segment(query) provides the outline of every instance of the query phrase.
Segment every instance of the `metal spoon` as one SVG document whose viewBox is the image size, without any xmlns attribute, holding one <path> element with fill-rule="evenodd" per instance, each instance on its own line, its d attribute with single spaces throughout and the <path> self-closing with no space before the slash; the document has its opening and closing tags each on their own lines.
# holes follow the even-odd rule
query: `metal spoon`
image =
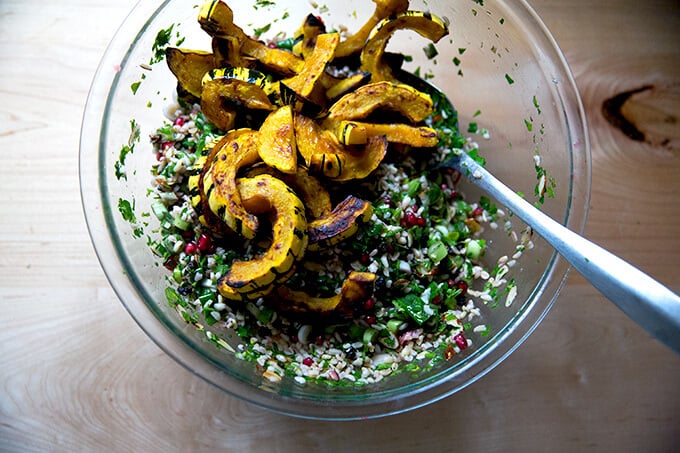
<svg viewBox="0 0 680 453">
<path fill-rule="evenodd" d="M 441 165 L 455 169 L 510 210 L 550 244 L 580 273 L 596 288 L 640 326 L 680 355 L 680 297 L 663 285 L 625 261 L 565 227 L 536 208 L 500 181 L 473 159 L 463 151 Z M 436 88 L 421 79 L 416 83 L 411 76 L 409 81 L 424 87 L 429 92 L 437 91 L 450 104 L 450 100 Z"/>
</svg>

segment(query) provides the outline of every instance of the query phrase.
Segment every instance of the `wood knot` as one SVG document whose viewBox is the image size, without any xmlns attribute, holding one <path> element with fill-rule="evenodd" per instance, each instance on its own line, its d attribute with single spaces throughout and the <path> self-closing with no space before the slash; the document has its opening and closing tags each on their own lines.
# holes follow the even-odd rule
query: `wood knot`
<svg viewBox="0 0 680 453">
<path fill-rule="evenodd" d="M 666 87 L 658 87 L 654 85 L 645 85 L 640 87 L 619 93 L 604 101 L 602 105 L 602 113 L 606 120 L 625 135 L 632 140 L 666 148 L 674 150 L 680 149 L 680 131 L 678 125 L 680 114 L 680 90 L 676 84 Z"/>
</svg>

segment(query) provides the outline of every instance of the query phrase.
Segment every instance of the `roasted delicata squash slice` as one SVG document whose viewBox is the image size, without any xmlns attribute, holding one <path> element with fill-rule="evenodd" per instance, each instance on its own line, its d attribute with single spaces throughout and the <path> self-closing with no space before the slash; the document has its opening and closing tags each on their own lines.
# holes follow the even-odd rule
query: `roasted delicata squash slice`
<svg viewBox="0 0 680 453">
<path fill-rule="evenodd" d="M 417 90 L 406 84 L 383 81 L 365 85 L 352 92 L 347 94 L 330 106 L 328 113 L 327 120 L 332 122 L 342 120 L 359 120 L 367 117 L 376 110 L 386 110 L 399 113 L 414 124 L 422 121 L 433 113 L 433 102 L 431 97 L 427 94 Z"/>
<path fill-rule="evenodd" d="M 366 137 L 366 147 L 344 147 L 331 131 L 323 129 L 314 121 L 302 115 L 295 115 L 295 131 L 298 149 L 310 172 L 322 174 L 326 177 L 338 182 L 365 178 L 377 168 L 387 153 L 388 143 L 385 137 L 381 136 Z"/>
<path fill-rule="evenodd" d="M 273 284 L 288 278 L 297 261 L 303 257 L 307 246 L 307 224 L 303 204 L 294 192 L 285 183 L 269 175 L 264 174 L 250 178 L 240 178 L 236 183 L 243 204 L 248 211 L 257 214 L 269 214 L 272 226 L 272 238 L 270 247 L 259 257 L 246 261 L 235 261 L 232 265 L 230 271 L 218 281 L 218 289 L 223 296 L 232 299 L 243 296 L 251 297 L 252 293 L 265 294 L 272 289 Z"/>
<path fill-rule="evenodd" d="M 301 27 L 296 31 L 292 51 L 297 56 L 306 59 L 313 51 L 316 44 L 316 38 L 327 31 L 324 23 L 319 17 L 309 14 L 305 19 Z"/>
<path fill-rule="evenodd" d="M 369 138 L 366 145 L 363 149 L 357 148 L 343 148 L 338 152 L 333 154 L 325 153 L 317 153 L 312 155 L 309 166 L 310 172 L 323 174 L 327 178 L 335 181 L 342 182 L 366 178 L 377 168 L 384 158 L 387 152 L 388 146 L 387 139 L 383 136 L 374 136 Z"/>
<path fill-rule="evenodd" d="M 215 62 L 213 54 L 205 51 L 184 49 L 173 47 L 167 47 L 165 51 L 166 61 L 170 71 L 174 74 L 182 88 L 188 93 L 197 98 L 201 98 L 203 76 L 209 71 L 215 67 Z"/>
<path fill-rule="evenodd" d="M 388 142 L 404 144 L 414 147 L 435 147 L 438 143 L 438 136 L 437 131 L 429 127 L 423 126 L 418 127 L 400 123 L 380 124 L 368 123 L 353 121 L 340 121 L 334 128 L 336 135 L 341 143 L 347 145 L 355 145 L 366 144 L 370 136 L 385 136 Z"/>
<path fill-rule="evenodd" d="M 210 166 L 208 163 L 213 161 L 217 152 L 222 145 L 223 138 L 212 142 L 209 146 L 205 148 L 189 170 L 187 183 L 188 187 L 188 194 L 190 198 L 190 203 L 194 209 L 198 217 L 199 222 L 217 236 L 224 236 L 233 232 L 210 208 L 204 185 L 204 177 Z"/>
<path fill-rule="evenodd" d="M 240 45 L 241 54 L 255 59 L 261 65 L 283 76 L 292 76 L 298 73 L 304 65 L 304 61 L 290 52 L 281 49 L 271 48 L 263 43 L 251 38 L 239 27 L 233 23 L 233 12 L 229 6 L 221 0 L 212 0 L 203 4 L 199 10 L 198 21 L 203 30 L 214 38 L 234 38 Z"/>
<path fill-rule="evenodd" d="M 294 290 L 284 285 L 277 289 L 275 303 L 284 311 L 322 315 L 329 315 L 352 316 L 353 306 L 357 304 L 362 303 L 371 297 L 374 291 L 376 275 L 372 273 L 352 271 L 343 283 L 339 294 L 328 297 L 314 297 L 301 290 Z"/>
<path fill-rule="evenodd" d="M 210 210 L 222 220 L 233 230 L 249 239 L 255 237 L 259 224 L 258 219 L 244 207 L 236 183 L 236 176 L 239 169 L 253 164 L 259 161 L 258 144 L 258 132 L 248 129 L 239 129 L 229 132 L 220 142 L 213 161 L 207 163 L 208 167 L 203 177 L 203 186 Z"/>
<path fill-rule="evenodd" d="M 226 37 L 216 37 L 212 39 L 211 45 L 215 63 L 215 68 L 222 68 L 229 67 L 254 69 L 256 65 L 257 61 L 255 58 L 246 56 L 241 53 L 240 44 L 237 38 L 232 36 L 228 36 Z"/>
<path fill-rule="evenodd" d="M 368 82 L 371 77 L 370 73 L 365 72 L 361 72 L 344 78 L 335 79 L 327 75 L 321 78 L 321 82 L 323 83 L 325 90 L 325 96 L 327 100 L 334 101 L 346 94 L 357 89 Z"/>
<path fill-rule="evenodd" d="M 251 177 L 262 174 L 268 174 L 280 179 L 294 190 L 303 202 L 306 212 L 307 219 L 309 220 L 328 215 L 332 210 L 332 205 L 329 192 L 321 183 L 317 178 L 309 174 L 306 168 L 299 166 L 297 170 L 294 174 L 288 174 L 282 173 L 267 165 L 256 165 L 245 171 L 245 177 Z"/>
<path fill-rule="evenodd" d="M 268 104 L 281 106 L 279 91 L 280 91 L 279 82 L 273 80 L 271 76 L 250 68 L 244 67 L 230 67 L 216 68 L 206 73 L 203 78 L 202 83 L 206 83 L 212 80 L 219 79 L 233 79 L 252 84 L 262 89 L 269 101 L 268 103 L 262 98 L 260 93 L 254 93 L 260 97 L 254 101 Z"/>
<path fill-rule="evenodd" d="M 294 118 L 294 127 L 298 151 L 304 160 L 306 166 L 309 167 L 313 154 L 335 154 L 339 152 L 339 143 L 333 141 L 329 136 L 331 132 L 323 130 L 314 120 L 307 116 L 295 113 Z"/>
<path fill-rule="evenodd" d="M 372 73 L 372 81 L 396 81 L 390 66 L 384 59 L 385 49 L 389 40 L 395 31 L 402 29 L 412 30 L 435 43 L 448 34 L 448 27 L 444 21 L 431 13 L 418 11 L 406 11 L 396 15 L 386 18 L 379 22 L 371 32 L 361 52 L 361 70 Z"/>
<path fill-rule="evenodd" d="M 304 98 L 310 97 L 319 79 L 324 72 L 328 63 L 332 60 L 340 38 L 338 33 L 326 33 L 316 36 L 315 45 L 312 52 L 305 61 L 304 66 L 299 74 L 282 82 L 290 89 L 294 91 Z"/>
<path fill-rule="evenodd" d="M 357 32 L 340 43 L 336 51 L 336 57 L 346 57 L 361 51 L 365 43 L 375 26 L 382 20 L 386 18 L 406 11 L 409 6 L 409 0 L 373 0 L 376 6 L 372 15 L 362 27 Z"/>
<path fill-rule="evenodd" d="M 209 71 L 203 79 L 203 87 L 200 101 L 202 110 L 207 119 L 221 129 L 227 131 L 235 127 L 238 109 L 270 111 L 277 109 L 270 100 L 266 92 L 257 84 L 248 82 L 228 75 L 219 76 L 213 71 Z"/>
<path fill-rule="evenodd" d="M 201 98 L 202 102 L 206 99 L 209 103 L 213 98 L 205 96 L 206 87 L 209 87 L 211 93 L 216 93 L 221 97 L 238 106 L 249 109 L 264 110 L 273 110 L 276 108 L 272 103 L 264 90 L 257 83 L 241 80 L 239 78 L 227 76 L 211 76 L 204 78 L 203 84 L 203 93 Z"/>
<path fill-rule="evenodd" d="M 292 107 L 288 105 L 280 108 L 269 114 L 261 126 L 259 133 L 259 155 L 264 162 L 274 168 L 284 173 L 293 174 L 297 172 L 297 150 L 294 129 Z"/>
<path fill-rule="evenodd" d="M 369 202 L 356 197 L 350 194 L 341 202 L 327 215 L 317 219 L 311 220 L 308 224 L 308 232 L 309 240 L 308 249 L 311 251 L 316 251 L 323 248 L 331 247 L 344 240 L 354 235 L 358 230 L 361 224 L 368 222 L 373 214 L 373 207 Z"/>
</svg>

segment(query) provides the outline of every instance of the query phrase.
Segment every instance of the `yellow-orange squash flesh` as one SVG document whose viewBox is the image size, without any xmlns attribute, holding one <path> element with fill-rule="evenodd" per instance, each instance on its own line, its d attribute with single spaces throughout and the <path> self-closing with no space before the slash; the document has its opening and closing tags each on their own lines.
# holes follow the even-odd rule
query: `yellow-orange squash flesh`
<svg viewBox="0 0 680 453">
<path fill-rule="evenodd" d="M 372 0 L 376 5 L 372 15 L 357 32 L 340 43 L 336 51 L 336 57 L 345 57 L 360 52 L 374 27 L 383 19 L 396 14 L 404 12 L 408 9 L 409 4 L 409 0 Z"/>
<path fill-rule="evenodd" d="M 259 133 L 259 155 L 264 162 L 274 168 L 286 174 L 294 174 L 297 170 L 297 149 L 294 131 L 293 116 L 292 106 L 286 105 L 269 114 L 261 126 Z"/>
<path fill-rule="evenodd" d="M 268 214 L 272 225 L 272 237 L 270 247 L 259 257 L 246 261 L 235 261 L 232 265 L 230 271 L 218 281 L 218 289 L 223 296 L 232 299 L 237 295 L 241 298 L 251 298 L 253 293 L 261 295 L 270 292 L 274 283 L 287 280 L 297 261 L 303 257 L 307 246 L 307 223 L 303 204 L 294 192 L 282 181 L 269 175 L 264 174 L 249 178 L 240 178 L 237 185 L 243 205 L 250 212 L 257 214 Z"/>
<path fill-rule="evenodd" d="M 278 178 L 291 187 L 299 196 L 305 205 L 307 220 L 318 218 L 327 215 L 332 211 L 332 206 L 329 192 L 321 183 L 317 178 L 309 174 L 306 168 L 299 166 L 295 174 L 284 174 L 266 165 L 256 165 L 247 171 L 245 177 L 251 177 L 262 174 L 268 174 Z"/>
<path fill-rule="evenodd" d="M 435 147 L 438 143 L 438 135 L 436 130 L 425 126 L 413 126 L 398 123 L 382 124 L 369 123 L 354 121 L 341 121 L 334 128 L 336 135 L 341 143 L 348 145 L 358 145 L 367 143 L 368 138 L 372 136 L 385 136 L 388 142 L 406 144 L 415 147 Z"/>
<path fill-rule="evenodd" d="M 305 61 L 305 64 L 300 73 L 293 77 L 282 81 L 287 87 L 302 97 L 309 98 L 319 79 L 324 72 L 329 61 L 333 59 L 334 53 L 339 41 L 339 33 L 325 33 L 317 36 L 315 45 L 313 51 Z"/>
<path fill-rule="evenodd" d="M 444 21 L 438 17 L 427 12 L 415 11 L 406 11 L 397 15 L 383 19 L 371 32 L 362 50 L 360 57 L 361 70 L 372 73 L 372 81 L 396 81 L 389 65 L 384 57 L 386 47 L 389 40 L 396 30 L 407 29 L 415 31 L 424 37 L 436 43 L 443 37 L 448 34 L 448 28 Z"/>
<path fill-rule="evenodd" d="M 271 48 L 263 43 L 251 38 L 239 27 L 233 21 L 233 11 L 223 0 L 213 0 L 205 3 L 199 8 L 198 21 L 202 29 L 215 38 L 235 38 L 240 45 L 240 52 L 244 55 L 255 59 L 265 67 L 284 76 L 292 76 L 299 72 L 304 65 L 304 61 L 291 53 L 281 49 Z"/>
<path fill-rule="evenodd" d="M 376 110 L 385 110 L 397 112 L 413 123 L 421 122 L 433 113 L 433 102 L 431 97 L 427 94 L 419 91 L 405 84 L 382 81 L 365 85 L 352 92 L 345 95 L 329 107 L 329 113 L 327 117 L 328 121 L 349 120 L 359 120 L 367 117 Z"/>
<path fill-rule="evenodd" d="M 213 160 L 207 163 L 208 167 L 203 178 L 204 189 L 210 210 L 226 223 L 231 229 L 251 240 L 255 235 L 259 224 L 258 220 L 253 214 L 249 213 L 243 205 L 240 194 L 237 189 L 236 176 L 240 168 L 256 163 L 259 159 L 257 132 L 249 129 L 238 129 L 229 132 L 221 142 Z"/>
<path fill-rule="evenodd" d="M 212 53 L 196 50 L 191 50 L 172 47 L 168 47 L 165 52 L 166 58 L 166 62 L 170 70 L 175 76 L 181 86 L 184 90 L 197 98 L 201 98 L 202 86 L 201 80 L 206 73 L 215 67 L 214 57 Z"/>
<path fill-rule="evenodd" d="M 306 164 L 311 172 L 321 174 L 330 179 L 337 181 L 345 181 L 364 178 L 371 174 L 379 165 L 386 155 L 388 144 L 386 138 L 381 136 L 366 137 L 364 149 L 343 147 L 333 133 L 323 129 L 314 121 L 302 115 L 295 115 L 295 130 L 298 149 Z"/>
</svg>

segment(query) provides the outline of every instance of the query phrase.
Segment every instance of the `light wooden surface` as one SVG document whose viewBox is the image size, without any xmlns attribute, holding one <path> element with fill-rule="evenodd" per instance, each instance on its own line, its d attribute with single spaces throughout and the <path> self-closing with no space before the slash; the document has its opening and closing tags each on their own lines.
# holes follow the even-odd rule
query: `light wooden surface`
<svg viewBox="0 0 680 453">
<path fill-rule="evenodd" d="M 265 412 L 227 396 L 182 369 L 150 342 L 123 309 L 101 271 L 89 241 L 79 199 L 77 160 L 80 120 L 89 85 L 103 50 L 134 1 L 0 0 L 0 16 L 0 224 L 0 451 L 189 451 L 223 449 L 238 451 L 547 451 L 677 451 L 680 446 L 680 358 L 649 337 L 576 274 L 572 274 L 557 303 L 540 327 L 518 351 L 482 380 L 453 397 L 414 412 L 373 421 L 341 423 L 303 421 Z M 592 205 L 586 235 L 680 292 L 680 6 L 676 0 L 639 1 L 633 0 L 531 0 L 567 56 L 583 97 L 589 121 L 593 156 Z M 631 97 L 622 110 L 645 134 L 645 141 L 634 141 L 604 119 L 602 103 L 613 95 L 646 86 L 652 87 Z"/>
</svg>

